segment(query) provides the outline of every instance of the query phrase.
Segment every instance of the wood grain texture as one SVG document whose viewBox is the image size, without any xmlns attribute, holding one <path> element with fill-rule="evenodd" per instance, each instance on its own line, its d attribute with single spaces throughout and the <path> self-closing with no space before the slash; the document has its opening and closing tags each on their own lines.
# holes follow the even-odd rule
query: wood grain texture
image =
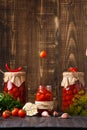
<svg viewBox="0 0 87 130">
<path fill-rule="evenodd" d="M 67 71 L 68 67 L 73 66 L 77 66 L 79 70 L 80 71 L 84 72 L 85 76 L 85 88 L 87 85 L 87 57 L 85 53 L 87 46 L 87 0 L 63 0 L 59 1 L 59 0 L 55 1 L 51 0 L 27 0 L 11 0 L 5 1 L 7 0 L 1 0 L 0 5 L 0 68 L 4 71 L 6 71 L 5 67 L 5 63 L 9 63 L 10 67 L 15 68 L 19 66 L 22 66 L 24 71 L 26 71 L 27 77 L 26 82 L 27 96 L 27 100 L 30 101 L 34 102 L 35 100 L 35 96 L 38 86 L 41 84 L 47 85 L 48 84 L 52 85 L 53 90 L 54 98 L 56 98 L 58 105 L 58 110 L 61 104 L 61 87 L 62 75 L 63 71 Z M 39 54 L 41 50 L 46 50 L 47 52 L 47 57 L 44 59 L 40 59 Z M 1 88 L 1 92 L 3 89 L 3 76 L 4 75 L 0 74 L 1 78 L 0 80 Z"/>
</svg>

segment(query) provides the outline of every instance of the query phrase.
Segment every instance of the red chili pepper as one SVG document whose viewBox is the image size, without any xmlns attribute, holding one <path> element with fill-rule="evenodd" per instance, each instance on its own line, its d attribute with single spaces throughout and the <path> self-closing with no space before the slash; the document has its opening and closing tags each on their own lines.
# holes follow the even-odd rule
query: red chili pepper
<svg viewBox="0 0 87 130">
<path fill-rule="evenodd" d="M 22 70 L 22 67 L 19 67 L 15 69 L 11 69 L 8 65 L 7 62 L 5 66 L 6 68 L 9 72 L 18 72 Z"/>
</svg>

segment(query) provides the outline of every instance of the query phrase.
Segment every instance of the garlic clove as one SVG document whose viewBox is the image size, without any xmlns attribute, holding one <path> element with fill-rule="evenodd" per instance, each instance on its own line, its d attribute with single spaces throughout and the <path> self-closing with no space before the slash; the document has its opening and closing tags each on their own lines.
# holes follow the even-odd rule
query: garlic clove
<svg viewBox="0 0 87 130">
<path fill-rule="evenodd" d="M 60 118 L 67 119 L 71 116 L 67 113 L 63 113 L 60 117 Z"/>
<path fill-rule="evenodd" d="M 50 116 L 48 112 L 47 111 L 43 111 L 41 114 L 42 117 L 49 117 Z"/>
</svg>

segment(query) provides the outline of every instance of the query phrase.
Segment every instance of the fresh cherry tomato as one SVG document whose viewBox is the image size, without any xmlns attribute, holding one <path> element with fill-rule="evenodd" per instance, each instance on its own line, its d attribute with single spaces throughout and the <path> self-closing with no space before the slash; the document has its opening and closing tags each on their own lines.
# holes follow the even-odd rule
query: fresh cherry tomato
<svg viewBox="0 0 87 130">
<path fill-rule="evenodd" d="M 44 50 L 40 52 L 40 57 L 42 58 L 46 58 L 47 54 L 48 53 Z"/>
<path fill-rule="evenodd" d="M 25 117 L 26 115 L 26 111 L 23 109 L 19 109 L 18 114 L 19 117 Z"/>
<path fill-rule="evenodd" d="M 5 110 L 4 112 L 3 110 L 2 117 L 6 119 L 10 117 L 11 113 L 9 110 Z"/>
<path fill-rule="evenodd" d="M 18 113 L 19 109 L 18 108 L 14 108 L 11 113 L 12 113 L 12 116 L 18 116 Z"/>
</svg>

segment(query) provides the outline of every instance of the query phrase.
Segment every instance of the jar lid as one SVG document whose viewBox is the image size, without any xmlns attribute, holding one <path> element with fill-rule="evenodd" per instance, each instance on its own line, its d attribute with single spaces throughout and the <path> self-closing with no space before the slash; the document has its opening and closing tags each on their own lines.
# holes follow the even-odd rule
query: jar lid
<svg viewBox="0 0 87 130">
<path fill-rule="evenodd" d="M 3 77 L 4 82 L 8 82 L 8 81 L 12 83 L 14 83 L 18 88 L 25 80 L 26 76 L 26 72 L 5 72 L 4 75 L 4 79 Z"/>
<path fill-rule="evenodd" d="M 61 83 L 61 86 L 68 87 L 66 86 L 76 84 L 74 83 L 78 80 L 82 83 L 83 87 L 85 85 L 84 80 L 84 73 L 82 72 L 63 72 L 63 79 Z"/>
</svg>

